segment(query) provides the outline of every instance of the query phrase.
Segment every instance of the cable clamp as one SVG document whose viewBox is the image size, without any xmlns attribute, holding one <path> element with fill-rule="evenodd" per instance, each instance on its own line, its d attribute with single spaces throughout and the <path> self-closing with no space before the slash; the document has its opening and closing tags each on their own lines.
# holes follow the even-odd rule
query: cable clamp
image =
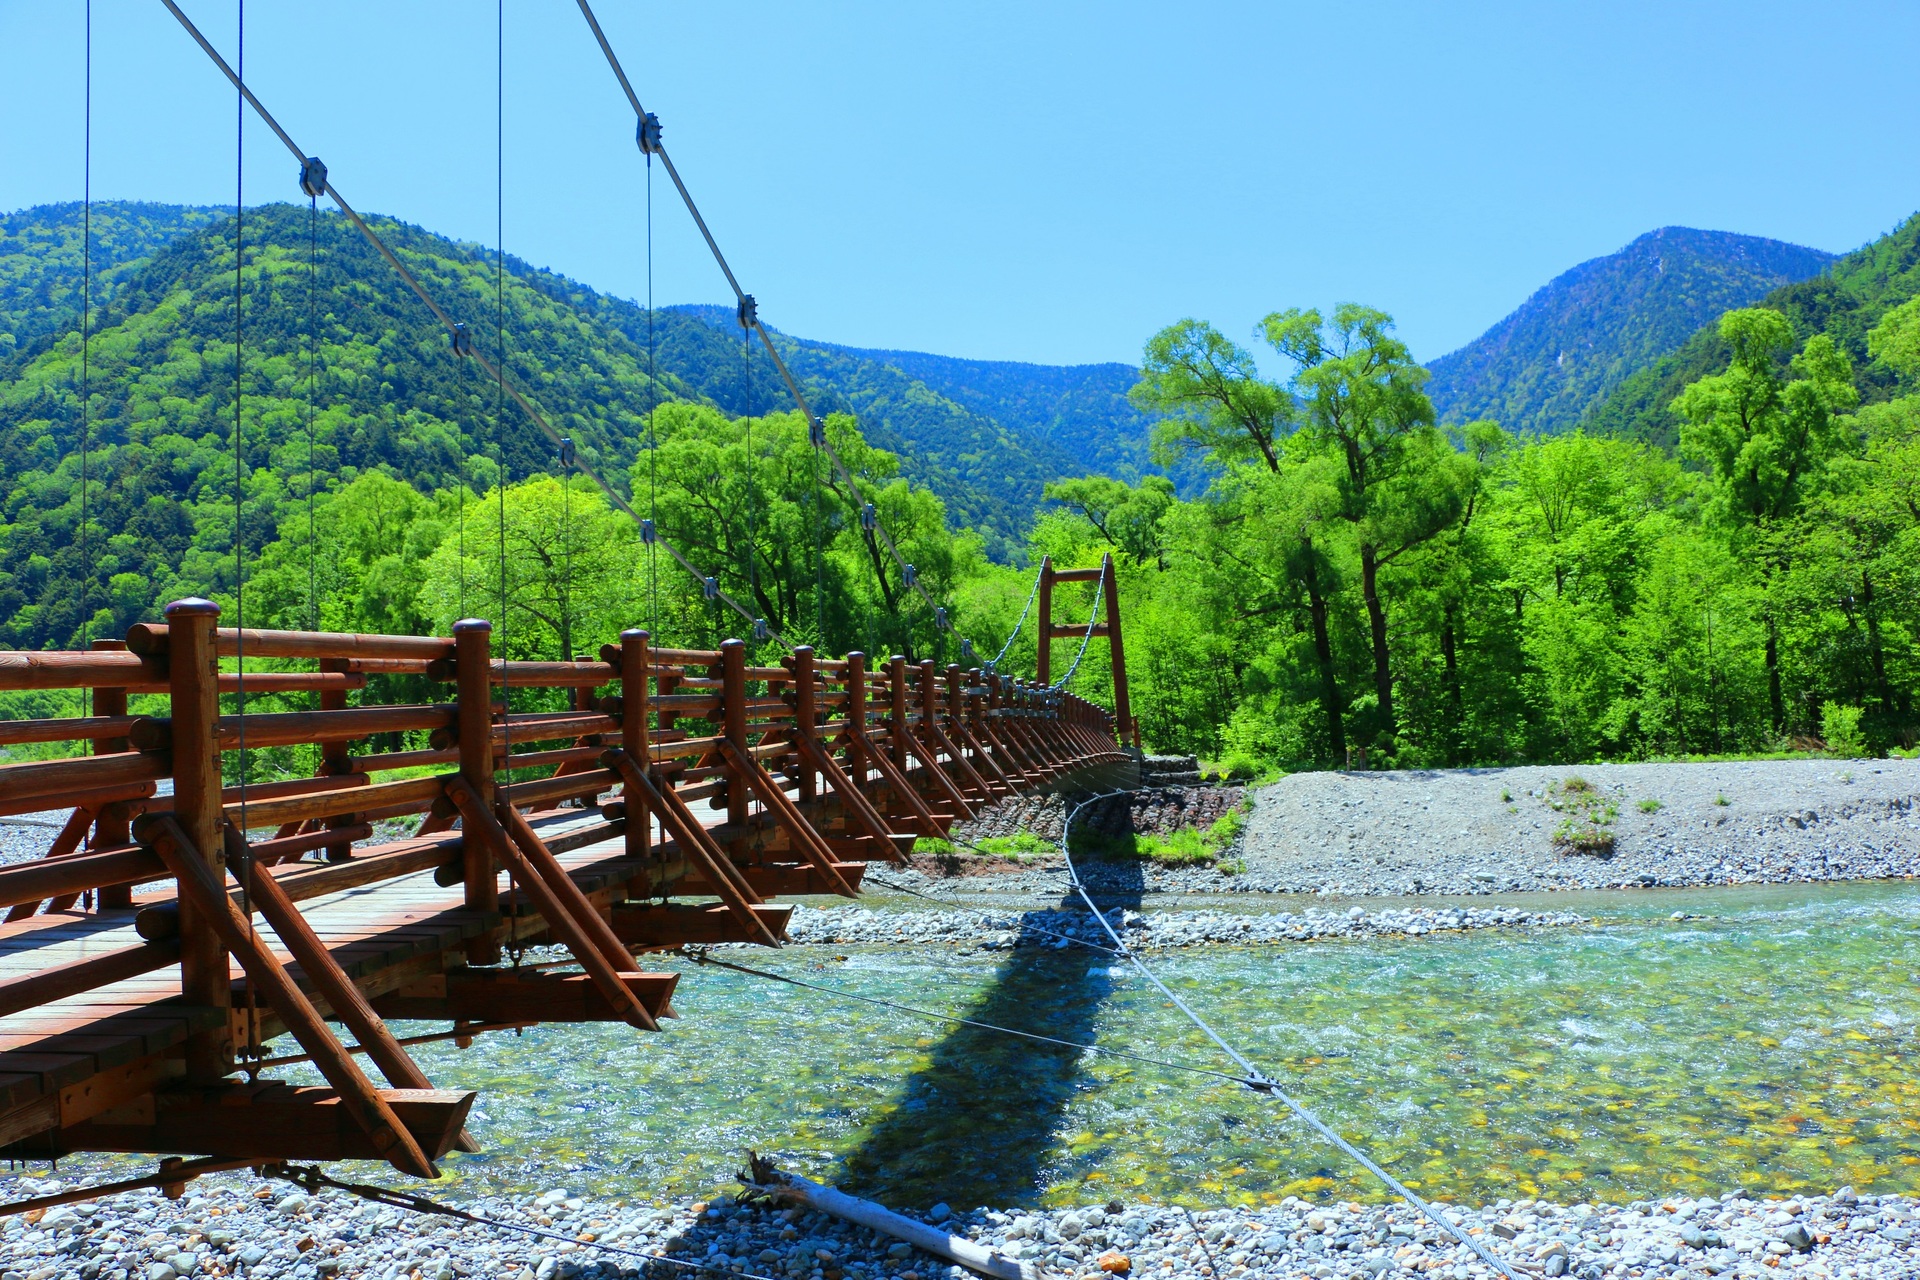
<svg viewBox="0 0 1920 1280">
<path fill-rule="evenodd" d="M 869 532 L 874 531 L 877 527 L 877 512 L 873 503 L 867 502 L 861 509 L 859 518 L 862 529 Z"/>
<path fill-rule="evenodd" d="M 910 587 L 916 585 L 919 577 L 918 572 L 914 564 L 908 563 L 903 566 L 903 582 Z"/>
<path fill-rule="evenodd" d="M 651 519 L 641 519 L 640 524 L 640 539 L 643 544 L 651 546 L 656 543 L 658 537 L 655 522 Z"/>
<path fill-rule="evenodd" d="M 809 433 L 810 443 L 816 448 L 826 445 L 826 435 L 823 423 L 818 418 L 809 416 Z"/>
<path fill-rule="evenodd" d="M 934 613 L 934 619 L 937 628 L 944 631 L 950 629 L 950 623 L 947 609 L 943 606 L 936 606 Z M 971 658 L 970 646 L 967 652 Z"/>
<path fill-rule="evenodd" d="M 327 193 L 328 171 L 326 166 L 318 157 L 308 156 L 302 163 L 299 179 L 299 186 L 304 194 L 316 199 Z"/>
<path fill-rule="evenodd" d="M 751 329 L 757 322 L 757 302 L 752 294 L 742 294 L 737 304 L 736 315 L 740 327 L 744 329 Z"/>
<path fill-rule="evenodd" d="M 707 600 L 716 600 L 719 595 L 719 588 L 716 578 L 707 576 L 702 579 L 703 596 Z"/>
<path fill-rule="evenodd" d="M 752 629 L 753 639 L 757 642 L 764 643 L 770 638 L 770 630 L 766 619 L 762 617 L 757 617 L 753 620 Z"/>
<path fill-rule="evenodd" d="M 561 438 L 559 455 L 561 466 L 565 468 L 571 468 L 574 464 L 576 454 L 574 440 L 569 436 Z"/>
<path fill-rule="evenodd" d="M 636 144 L 643 153 L 649 156 L 663 153 L 661 136 L 662 128 L 659 118 L 655 113 L 647 112 L 637 121 Z"/>
<path fill-rule="evenodd" d="M 971 661 L 977 658 L 972 640 L 963 637 L 960 642 L 960 651 L 963 657 Z M 983 669 L 991 675 L 993 667 L 990 662 Z"/>
<path fill-rule="evenodd" d="M 473 356 L 472 340 L 470 332 L 464 323 L 457 323 L 452 326 L 451 335 L 452 352 L 458 357 L 467 358 Z"/>
</svg>

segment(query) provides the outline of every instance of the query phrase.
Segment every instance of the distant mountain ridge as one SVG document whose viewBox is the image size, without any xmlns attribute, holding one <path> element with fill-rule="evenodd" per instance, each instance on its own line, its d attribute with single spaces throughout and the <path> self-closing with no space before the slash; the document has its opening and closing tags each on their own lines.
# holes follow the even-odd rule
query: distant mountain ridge
<svg viewBox="0 0 1920 1280">
<path fill-rule="evenodd" d="M 1018 558 L 1048 481 L 1100 470 L 1133 479 L 1146 468 L 1147 420 L 1125 400 L 1135 372 L 1122 364 L 1070 367 L 959 360 L 908 352 L 874 352 L 775 333 L 773 339 L 817 411 L 855 413 L 869 440 L 900 455 L 903 473 L 940 495 L 956 522 L 979 531 L 996 559 Z M 509 256 L 508 340 L 516 375 L 527 380 L 550 415 L 576 434 L 582 458 L 620 473 L 640 448 L 638 424 L 655 393 L 709 403 L 731 414 L 779 412 L 794 405 L 764 349 L 749 364 L 731 308 L 704 305 L 646 308 Z M 330 371 L 353 387 L 355 426 L 337 460 L 352 467 L 385 466 L 427 487 L 450 483 L 461 461 L 503 446 L 515 471 L 550 466 L 550 447 L 531 425 L 514 419 L 498 443 L 457 362 L 448 362 L 435 321 L 403 294 L 385 266 L 333 214 L 320 217 L 322 318 L 337 358 L 351 363 L 369 341 L 380 350 L 384 379 L 354 381 L 344 366 Z M 231 211 L 146 203 L 98 202 L 90 214 L 103 441 L 124 442 L 154 428 L 150 409 L 131 410 L 111 389 L 160 379 L 169 332 L 212 342 L 206 316 L 177 312 L 168 297 L 203 292 L 216 307 L 223 254 L 230 263 Z M 74 406 L 34 368 L 73 338 L 78 324 L 82 209 L 71 203 L 0 213 L 0 442 L 19 429 L 17 458 L 0 460 L 0 480 L 55 467 L 73 443 Z M 485 249 L 381 218 L 379 222 L 404 257 L 446 289 L 469 283 L 487 268 Z M 297 270 L 253 305 L 252 356 L 298 359 L 305 341 L 304 274 Z M 306 262 L 306 210 L 269 204 L 247 211 L 251 261 Z"/>
<path fill-rule="evenodd" d="M 1843 256 L 1816 277 L 1784 285 L 1747 304 L 1771 307 L 1787 317 L 1800 343 L 1816 333 L 1828 333 L 1853 362 L 1855 384 L 1863 405 L 1876 404 L 1897 394 L 1896 374 L 1867 351 L 1866 334 L 1887 311 L 1920 294 L 1920 213 L 1914 213 L 1888 233 Z M 1579 425 L 1590 433 L 1624 436 L 1671 448 L 1679 439 L 1680 419 L 1669 406 L 1691 381 L 1725 371 L 1732 355 L 1711 319 L 1682 344 L 1620 382 L 1609 395 L 1589 408 Z"/>
<path fill-rule="evenodd" d="M 1835 261 L 1836 254 L 1760 237 L 1668 226 L 1639 237 L 1618 252 L 1581 263 L 1550 281 L 1507 317 L 1465 347 L 1430 362 L 1428 391 L 1442 422 L 1456 423 L 1488 417 L 1515 431 L 1553 432 L 1569 429 L 1627 379 L 1673 351 L 1726 310 L 1751 305 L 1779 287 L 1814 277 Z"/>
</svg>

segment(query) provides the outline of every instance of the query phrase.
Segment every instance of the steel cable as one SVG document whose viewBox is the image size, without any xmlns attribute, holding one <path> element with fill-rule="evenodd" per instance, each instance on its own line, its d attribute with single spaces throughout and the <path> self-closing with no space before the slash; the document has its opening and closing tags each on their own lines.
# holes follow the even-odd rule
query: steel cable
<svg viewBox="0 0 1920 1280">
<path fill-rule="evenodd" d="M 330 179 L 325 184 L 326 194 L 450 334 L 457 336 L 465 332 L 384 241 L 338 191 Z M 174 0 L 160 1 L 294 156 L 304 161 L 306 155 L 194 24 Z M 500 367 L 476 346 L 468 353 L 506 396 L 514 401 L 557 447 L 563 437 Z M 592 467 L 582 463 L 579 468 L 597 485 L 611 504 L 638 524 L 642 521 L 628 500 Z M 661 538 L 657 542 L 695 579 L 704 582 L 706 576 L 672 545 Z M 751 624 L 755 616 L 723 589 L 716 596 Z M 792 648 L 776 631 L 771 637 L 788 649 Z"/>
<path fill-rule="evenodd" d="M 1073 864 L 1069 838 L 1073 817 L 1088 804 L 1105 797 L 1096 797 L 1082 802 L 1070 812 L 1059 846 L 1071 873 L 1071 889 L 1082 898 L 1125 959 L 1245 1073 L 1241 1082 L 1254 1091 L 1279 1099 L 1294 1115 L 1355 1161 L 1445 1233 L 1452 1236 L 1508 1280 L 1520 1280 L 1513 1269 L 1343 1137 L 1266 1075 L 1204 1020 L 1142 961 L 1096 909 Z"/>
<path fill-rule="evenodd" d="M 853 475 L 836 450 L 757 313 L 757 308 L 750 308 L 751 296 L 743 290 L 664 146 L 656 138 L 647 155 L 657 154 L 734 294 L 741 315 L 761 339 L 811 433 L 817 436 L 846 486 L 851 501 L 858 505 L 863 495 Z M 638 120 L 644 126 L 649 117 L 587 0 L 576 0 L 581 11 Z M 885 546 L 906 584 L 924 601 L 941 628 L 942 609 L 918 578 L 908 580 L 907 563 L 886 528 L 876 520 L 873 531 Z M 949 618 L 943 629 L 954 630 Z"/>
<path fill-rule="evenodd" d="M 710 1273 L 713 1269 L 709 1264 L 678 1259 L 666 1254 L 641 1251 L 481 1215 L 420 1196 L 368 1184 L 343 1182 L 330 1177 L 314 1166 L 276 1165 L 270 1171 L 312 1193 L 324 1188 L 339 1190 L 372 1202 L 423 1214 L 444 1216 L 496 1229 L 596 1250 L 608 1254 L 662 1263 L 692 1271 Z M 729 1272 L 746 1280 L 774 1280 L 752 1272 L 742 1270 Z"/>
</svg>

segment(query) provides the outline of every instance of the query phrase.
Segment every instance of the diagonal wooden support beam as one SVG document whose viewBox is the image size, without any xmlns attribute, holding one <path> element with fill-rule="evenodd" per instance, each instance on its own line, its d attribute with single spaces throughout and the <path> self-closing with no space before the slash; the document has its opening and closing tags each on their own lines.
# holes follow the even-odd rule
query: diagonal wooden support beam
<svg viewBox="0 0 1920 1280">
<path fill-rule="evenodd" d="M 659 1030 L 656 1022 L 621 979 L 620 973 L 578 919 L 499 821 L 487 810 L 465 778 L 456 776 L 446 782 L 447 792 L 460 809 L 465 837 L 480 838 L 512 872 L 520 890 L 528 896 L 553 933 L 563 942 L 614 1009 L 631 1025 L 644 1030 Z"/>
<path fill-rule="evenodd" d="M 934 780 L 936 787 L 958 812 L 962 820 L 972 820 L 978 813 L 958 786 L 941 765 L 935 754 L 924 748 L 912 730 L 903 724 L 897 731 L 910 753 L 924 764 L 927 776 Z"/>
<path fill-rule="evenodd" d="M 325 1024 L 321 1016 L 266 947 L 172 815 L 160 813 L 143 820 L 144 831 L 151 834 L 153 847 L 176 877 L 180 893 L 213 928 L 315 1064 L 379 1155 L 403 1171 L 427 1179 L 438 1178 L 438 1172 L 407 1128 Z"/>
<path fill-rule="evenodd" d="M 578 886 L 524 815 L 510 805 L 503 805 L 501 810 L 507 821 L 508 834 L 526 859 L 545 882 L 552 895 L 580 922 L 583 932 L 621 979 L 621 986 L 632 994 L 625 977 L 632 973 L 632 954 L 619 939 L 606 919 Z M 649 1030 L 658 1030 L 658 1023 L 637 996 L 632 998 L 634 1007 L 643 1017 Z"/>
<path fill-rule="evenodd" d="M 856 748 L 861 758 L 875 766 L 888 786 L 906 807 L 923 834 L 933 838 L 943 838 L 947 831 L 937 821 L 919 793 L 906 779 L 887 753 L 874 748 L 864 732 L 858 735 Z"/>
<path fill-rule="evenodd" d="M 752 908 L 764 900 L 743 879 L 727 854 L 717 845 L 670 787 L 656 788 L 650 778 L 623 752 L 611 749 L 602 755 L 602 762 L 619 773 L 634 794 L 644 797 L 687 857 L 705 873 L 714 890 L 751 938 L 765 945 L 778 947 L 780 941 L 766 928 Z"/>
<path fill-rule="evenodd" d="M 409 1057 L 352 979 L 346 974 L 267 867 L 255 866 L 247 885 L 254 905 L 341 1023 L 349 1030 L 393 1088 L 427 1090 L 435 1088 L 422 1069 Z M 237 877 L 250 856 L 246 840 L 236 826 L 228 822 L 224 828 L 228 870 Z M 457 1141 L 460 1150 L 477 1153 L 479 1144 L 463 1130 Z"/>
<path fill-rule="evenodd" d="M 75 809 L 66 823 L 56 835 L 45 857 L 50 860 L 62 858 L 74 853 L 87 833 L 94 816 L 92 809 L 82 806 Z M 38 912 L 42 901 L 16 903 L 7 913 L 5 920 L 10 923 L 31 917 Z M 49 907 L 50 911 L 70 909 L 77 894 L 56 895 Z"/>
<path fill-rule="evenodd" d="M 881 848 L 892 849 L 894 834 L 858 787 L 818 742 L 801 736 L 797 744 L 803 758 L 828 780 L 830 787 L 841 800 L 845 811 Z M 904 866 L 907 858 L 896 853 L 891 860 Z"/>
<path fill-rule="evenodd" d="M 923 717 L 922 728 L 931 738 L 936 747 L 947 754 L 954 771 L 963 776 L 967 784 L 976 791 L 979 804 L 990 804 L 995 798 L 994 787 L 972 766 L 959 746 L 949 737 L 938 721 L 937 712 L 930 711 Z"/>
<path fill-rule="evenodd" d="M 854 897 L 858 893 L 842 880 L 837 870 L 837 860 L 816 831 L 761 763 L 729 741 L 722 741 L 721 750 L 738 775 L 744 777 L 755 793 L 786 829 L 795 849 L 824 876 L 839 896 Z"/>
</svg>

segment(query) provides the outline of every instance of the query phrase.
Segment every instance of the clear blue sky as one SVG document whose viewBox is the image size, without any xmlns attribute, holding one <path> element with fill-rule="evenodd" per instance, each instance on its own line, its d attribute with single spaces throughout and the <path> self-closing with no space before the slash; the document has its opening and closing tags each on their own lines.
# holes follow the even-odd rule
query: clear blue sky
<svg viewBox="0 0 1920 1280">
<path fill-rule="evenodd" d="M 1845 251 L 1885 231 L 1919 207 L 1920 4 L 1730 4 L 651 4 L 601 0 L 601 18 L 716 233 L 769 323 L 798 334 L 867 346 L 1044 362 L 1132 361 L 1155 328 L 1192 314 L 1244 337 L 1269 309 L 1359 300 L 1388 309 L 1423 359 L 1465 343 L 1558 272 L 1664 224 L 1731 230 Z M 248 8 L 248 80 L 303 146 L 323 157 L 349 201 L 453 236 L 492 243 L 495 226 L 495 7 L 478 3 L 255 0 Z M 645 297 L 644 188 L 629 111 L 570 0 L 507 0 L 505 240 L 509 251 L 617 294 Z M 95 196 L 214 204 L 233 200 L 234 95 L 156 0 L 95 0 Z M 80 0 L 0 0 L 0 209 L 79 197 Z M 660 176 L 655 177 L 657 300 L 724 301 L 726 290 Z M 290 157 L 249 121 L 246 200 L 298 199 Z M 234 47 L 234 0 L 181 0 L 223 51 Z"/>
</svg>

